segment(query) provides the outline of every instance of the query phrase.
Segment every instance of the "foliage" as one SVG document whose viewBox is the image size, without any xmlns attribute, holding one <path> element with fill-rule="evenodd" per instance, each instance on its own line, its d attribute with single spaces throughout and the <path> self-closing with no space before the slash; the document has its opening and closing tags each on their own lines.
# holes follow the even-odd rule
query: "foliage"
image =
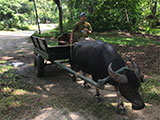
<svg viewBox="0 0 160 120">
<path fill-rule="evenodd" d="M 91 0 L 61 0 L 61 4 L 63 13 L 64 33 L 67 29 L 71 29 L 73 26 L 73 24 L 79 20 L 79 14 L 84 11 L 88 14 L 88 21 L 92 24 L 93 30 L 93 31 L 98 32 L 110 31 L 115 30 L 123 30 L 132 31 L 136 32 L 139 31 L 139 28 L 144 31 L 149 33 L 152 28 L 156 26 L 159 21 L 160 17 L 160 7 L 159 0 L 97 0 L 95 1 Z M 34 7 L 32 1 L 33 0 L 12 0 L 8 1 L 4 0 L 0 0 L 0 30 L 13 28 L 24 29 L 29 29 L 28 24 L 35 24 L 35 18 Z M 58 8 L 56 5 L 55 0 L 36 0 L 37 8 L 40 22 L 43 23 L 49 22 L 53 23 L 57 23 L 59 18 L 58 13 Z"/>
<path fill-rule="evenodd" d="M 26 0 L 10 0 L 8 1 L 4 0 L 0 0 L 0 30 L 14 28 L 23 29 L 21 30 L 29 29 L 28 25 L 31 24 L 35 24 L 35 18 L 34 7 L 32 1 Z M 37 0 L 37 8 L 39 16 L 40 22 L 43 23 L 50 22 L 54 23 L 57 22 L 57 18 L 58 18 L 56 7 L 54 5 L 52 1 L 44 0 Z"/>
<path fill-rule="evenodd" d="M 37 3 L 37 9 L 39 17 L 41 23 L 46 23 L 47 21 L 53 23 L 57 23 L 58 21 L 58 11 L 56 6 L 52 0 L 37 0 L 36 5 Z"/>
<path fill-rule="evenodd" d="M 27 0 L 23 0 L 23 2 L 20 0 L 12 0 L 8 1 L 4 0 L 0 0 L 0 10 L 1 8 L 0 15 L 0 22 L 3 27 L 7 29 L 12 28 L 28 29 L 27 26 L 28 25 L 27 21 L 28 19 L 27 20 L 27 15 L 30 14 L 31 10 L 31 9 L 30 5 L 31 6 L 29 2 L 27 4 Z"/>
<path fill-rule="evenodd" d="M 66 1 L 68 2 L 62 0 L 62 1 L 65 5 L 62 6 L 68 5 L 67 6 L 69 10 L 67 13 L 68 13 L 68 18 L 70 22 L 67 23 L 73 22 L 72 23 L 72 24 L 79 20 L 79 14 L 84 11 L 84 12 L 88 13 L 88 21 L 92 24 L 93 30 L 93 31 L 100 32 L 115 30 L 122 30 L 133 31 L 135 32 L 139 30 L 139 27 L 144 27 L 142 28 L 146 31 L 150 30 L 151 27 L 154 27 L 160 17 L 160 13 L 158 12 L 160 9 L 160 5 L 158 2 L 160 0 L 152 0 L 154 1 L 148 0 L 99 0 L 95 1 L 89 0 L 86 1 L 82 0 L 72 0 Z M 157 2 L 156 12 L 157 13 L 152 12 L 155 7 L 155 2 Z M 149 16 L 154 16 L 151 20 Z M 128 15 L 128 19 L 127 21 L 127 17 Z"/>
<path fill-rule="evenodd" d="M 151 34 L 158 35 L 160 36 L 160 28 L 156 27 L 158 28 L 154 28 L 150 29 L 149 33 Z"/>
</svg>

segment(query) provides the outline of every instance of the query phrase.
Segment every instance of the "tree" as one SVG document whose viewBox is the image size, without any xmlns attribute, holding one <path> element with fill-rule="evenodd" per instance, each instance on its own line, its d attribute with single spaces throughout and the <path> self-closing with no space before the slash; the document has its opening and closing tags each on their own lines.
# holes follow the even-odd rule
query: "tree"
<svg viewBox="0 0 160 120">
<path fill-rule="evenodd" d="M 60 33 L 63 33 L 63 20 L 62 11 L 61 0 L 54 0 L 55 4 L 56 3 L 59 10 L 59 21 Z"/>
</svg>

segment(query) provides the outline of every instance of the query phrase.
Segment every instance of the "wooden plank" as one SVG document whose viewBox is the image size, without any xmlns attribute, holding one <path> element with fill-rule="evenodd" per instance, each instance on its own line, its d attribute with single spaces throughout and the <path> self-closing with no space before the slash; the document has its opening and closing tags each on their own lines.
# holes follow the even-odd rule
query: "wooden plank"
<svg viewBox="0 0 160 120">
<path fill-rule="evenodd" d="M 37 48 L 34 48 L 34 52 L 38 54 L 45 59 L 47 59 L 48 61 L 49 57 L 48 53 L 41 50 Z"/>
</svg>

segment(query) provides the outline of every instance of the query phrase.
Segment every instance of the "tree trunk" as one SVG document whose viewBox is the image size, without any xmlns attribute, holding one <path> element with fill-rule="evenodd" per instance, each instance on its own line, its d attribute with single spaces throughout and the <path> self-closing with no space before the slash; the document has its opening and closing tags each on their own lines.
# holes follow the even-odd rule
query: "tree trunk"
<svg viewBox="0 0 160 120">
<path fill-rule="evenodd" d="M 70 15 L 72 21 L 73 19 L 73 2 L 74 1 L 70 0 Z"/>
<path fill-rule="evenodd" d="M 63 33 L 63 22 L 62 9 L 61 4 L 59 7 L 59 21 L 60 33 Z"/>
<path fill-rule="evenodd" d="M 40 35 L 41 33 L 39 22 L 39 18 L 38 15 L 37 8 L 35 0 L 33 0 L 34 8 L 35 8 L 36 18 L 36 24 L 38 25 L 38 29 Z"/>
<path fill-rule="evenodd" d="M 54 0 L 58 7 L 59 11 L 59 21 L 60 33 L 63 33 L 63 17 L 62 13 L 61 0 Z"/>
<path fill-rule="evenodd" d="M 124 10 L 125 8 L 125 14 L 128 26 L 128 30 L 131 32 L 132 32 L 131 29 L 130 21 L 129 18 L 126 6 L 125 6 Z"/>
<path fill-rule="evenodd" d="M 155 15 L 156 15 L 157 7 L 157 0 L 155 0 L 154 3 L 154 5 L 152 9 L 152 14 Z"/>
</svg>

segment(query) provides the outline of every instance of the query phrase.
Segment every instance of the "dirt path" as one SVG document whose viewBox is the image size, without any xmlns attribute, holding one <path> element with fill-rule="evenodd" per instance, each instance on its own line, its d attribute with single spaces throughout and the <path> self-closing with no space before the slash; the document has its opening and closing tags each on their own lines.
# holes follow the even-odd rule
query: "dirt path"
<svg viewBox="0 0 160 120">
<path fill-rule="evenodd" d="M 9 63 L 23 63 L 23 65 L 18 68 L 18 72 L 24 77 L 23 81 L 24 80 L 33 85 L 38 89 L 40 89 L 42 95 L 49 97 L 49 95 L 59 92 L 60 94 L 67 93 L 71 92 L 72 95 L 72 89 L 76 89 L 76 87 L 80 88 L 82 92 L 84 88 L 82 88 L 76 84 L 73 83 L 67 73 L 62 70 L 57 69 L 56 66 L 51 66 L 47 68 L 46 69 L 44 78 L 40 79 L 35 76 L 33 66 L 33 59 L 34 57 L 32 47 L 33 47 L 31 41 L 30 43 L 28 38 L 29 38 L 32 33 L 33 35 L 33 31 L 20 31 L 16 32 L 0 32 L 0 59 L 2 60 L 6 60 L 8 64 Z M 91 115 L 86 116 L 82 116 L 80 113 L 72 112 L 68 112 L 68 110 L 62 109 L 55 109 L 50 105 L 46 105 L 42 107 L 38 107 L 28 111 L 23 115 L 17 116 L 17 119 L 21 119 L 27 120 L 25 119 L 42 120 L 84 120 L 86 119 L 93 120 L 96 118 Z M 79 94 L 78 90 L 77 92 L 73 94 Z M 35 115 L 35 112 L 39 113 Z M 29 115 L 28 113 L 34 113 Z M 46 28 L 43 30 L 47 30 Z M 54 73 L 54 75 L 51 74 Z"/>
<path fill-rule="evenodd" d="M 34 73 L 33 64 L 33 59 L 34 57 L 32 49 L 32 43 L 28 41 L 28 37 L 34 32 L 30 31 L 21 31 L 17 32 L 0 32 L 0 58 L 7 61 L 8 63 L 17 62 L 21 62 L 25 64 L 18 68 L 18 72 L 24 77 L 23 80 L 29 83 L 35 87 L 39 92 L 32 93 L 41 97 L 41 99 L 38 99 L 37 102 L 40 102 L 38 106 L 29 106 L 32 108 L 22 111 L 23 114 L 16 116 L 16 119 L 29 120 L 27 119 L 34 120 L 100 120 L 97 114 L 97 110 L 91 110 L 89 106 L 85 106 L 83 105 L 89 102 L 95 104 L 95 107 L 100 110 L 97 106 L 104 107 L 105 103 L 101 105 L 93 102 L 93 96 L 95 93 L 94 86 L 90 89 L 85 89 L 82 85 L 82 81 L 78 80 L 78 84 L 73 82 L 72 82 L 71 78 L 68 73 L 57 67 L 53 65 L 51 66 L 47 66 L 45 69 L 44 78 L 37 78 Z M 144 110 L 140 111 L 134 111 L 130 110 L 130 104 L 126 102 L 124 103 L 129 111 L 126 116 L 121 116 L 116 114 L 115 109 L 116 108 L 111 107 L 114 111 L 112 111 L 112 118 L 108 113 L 108 118 L 112 120 L 160 120 L 160 113 L 159 106 L 149 105 Z M 107 85 L 104 91 L 100 91 L 105 101 L 112 102 L 114 107 L 115 107 L 116 97 L 114 90 L 112 86 Z M 109 109 L 111 106 L 105 106 Z M 104 110 L 103 113 L 101 115 L 105 114 Z"/>
</svg>

